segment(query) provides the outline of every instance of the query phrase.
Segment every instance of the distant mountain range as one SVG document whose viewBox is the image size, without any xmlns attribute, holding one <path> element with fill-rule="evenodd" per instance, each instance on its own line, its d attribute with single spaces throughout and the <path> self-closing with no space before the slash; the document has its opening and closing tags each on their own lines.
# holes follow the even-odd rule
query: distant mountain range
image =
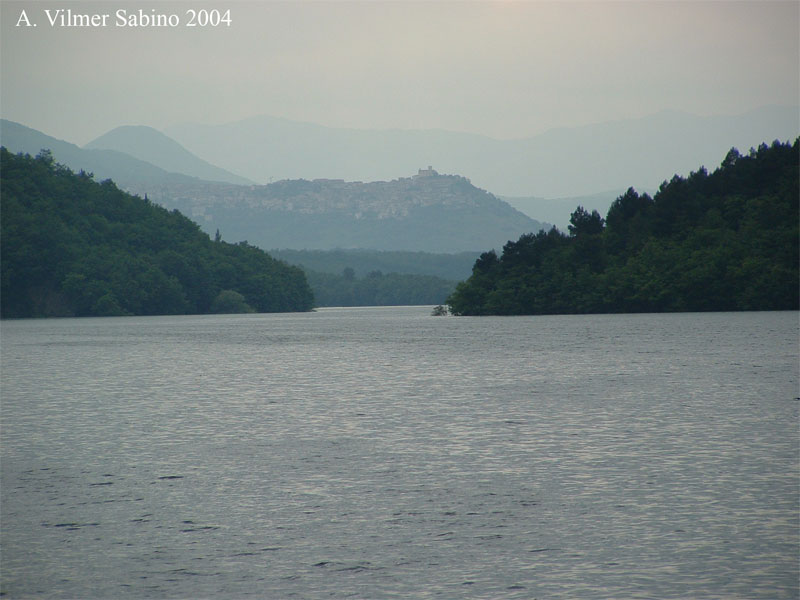
<svg viewBox="0 0 800 600">
<path fill-rule="evenodd" d="M 476 188 L 465 177 L 440 175 L 431 170 L 419 176 L 367 183 L 338 180 L 285 180 L 262 186 L 236 184 L 242 179 L 196 157 L 172 140 L 150 128 L 134 127 L 117 128 L 83 148 L 4 119 L 0 124 L 0 143 L 12 152 L 23 152 L 35 155 L 43 148 L 51 150 L 55 160 L 77 171 L 93 172 L 97 181 L 110 178 L 125 190 L 144 196 L 171 209 L 177 209 L 197 222 L 213 236 L 218 228 L 227 242 L 245 241 L 263 248 L 319 249 L 360 248 L 383 250 L 404 250 L 450 253 L 498 248 L 521 234 L 550 226 L 525 215 L 486 191 Z M 128 154 L 125 150 L 146 158 L 149 145 L 159 166 Z M 235 183 L 201 180 L 198 175 L 231 179 Z M 183 171 L 173 174 L 159 165 Z"/>
<path fill-rule="evenodd" d="M 732 146 L 744 151 L 763 142 L 794 140 L 800 133 L 800 109 L 796 106 L 786 107 L 770 106 L 733 116 L 702 117 L 675 111 L 665 111 L 640 119 L 623 120 L 579 127 L 555 129 L 532 137 L 514 140 L 498 140 L 483 136 L 443 131 L 414 131 L 337 129 L 264 115 L 220 125 L 182 124 L 167 128 L 164 132 L 202 159 L 261 183 L 282 179 L 337 178 L 354 181 L 390 180 L 400 173 L 411 173 L 422 165 L 433 165 L 442 172 L 467 174 L 477 186 L 503 196 L 557 198 L 593 195 L 607 190 L 656 189 L 668 173 L 688 173 L 702 165 L 712 170 Z"/>
<path fill-rule="evenodd" d="M 12 121 L 0 120 L 0 143 L 13 153 L 26 153 L 35 156 L 43 149 L 49 149 L 57 161 L 67 166 L 76 172 L 82 170 L 93 173 L 97 181 L 111 179 L 124 189 L 140 186 L 191 183 L 200 180 L 183 174 L 170 172 L 151 163 L 134 157 L 126 153 L 115 150 L 85 149 L 71 143 L 55 138 L 33 129 Z"/>
<path fill-rule="evenodd" d="M 499 249 L 507 241 L 554 224 L 565 231 L 571 213 L 579 204 L 604 216 L 611 202 L 631 186 L 652 193 L 669 173 L 687 174 L 704 164 L 711 170 L 733 145 L 743 152 L 766 141 L 795 139 L 800 133 L 800 113 L 797 107 L 767 107 L 733 117 L 701 117 L 670 111 L 639 119 L 550 131 L 527 139 L 503 141 L 482 136 L 441 131 L 380 131 L 337 129 L 271 117 L 257 117 L 223 125 L 179 125 L 162 132 L 143 126 L 118 127 L 81 147 L 7 120 L 0 121 L 0 143 L 13 152 L 36 153 L 48 147 L 58 161 L 73 169 L 93 172 L 96 180 L 110 178 L 124 189 L 186 213 L 212 235 L 219 229 L 226 241 L 246 240 L 263 248 L 321 249 L 348 248 L 453 252 Z M 399 177 L 415 173 L 420 165 L 434 165 L 442 172 L 465 174 L 471 178 L 439 175 L 431 168 L 420 171 L 429 177 Z"/>
<path fill-rule="evenodd" d="M 21 152 L 36 155 L 43 148 L 49 149 L 58 161 L 76 171 L 82 170 L 94 173 L 96 180 L 111 179 L 121 187 L 128 189 L 143 185 L 189 184 L 201 181 L 252 184 L 249 180 L 212 165 L 193 155 L 180 145 L 163 134 L 149 127 L 119 127 L 96 139 L 82 148 L 72 143 L 55 138 L 15 122 L 3 119 L 0 123 L 0 143 L 12 152 Z"/>
<path fill-rule="evenodd" d="M 122 126 L 114 129 L 86 144 L 85 149 L 115 150 L 156 165 L 167 171 L 186 175 L 209 181 L 215 181 L 251 186 L 254 182 L 211 164 L 197 157 L 175 141 L 153 128 L 144 126 Z"/>
</svg>

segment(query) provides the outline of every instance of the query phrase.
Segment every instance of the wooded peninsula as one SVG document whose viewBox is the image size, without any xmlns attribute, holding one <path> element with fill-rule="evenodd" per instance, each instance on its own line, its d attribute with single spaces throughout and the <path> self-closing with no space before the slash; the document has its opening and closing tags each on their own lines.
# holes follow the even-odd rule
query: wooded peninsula
<svg viewBox="0 0 800 600">
<path fill-rule="evenodd" d="M 686 177 L 675 176 L 662 184 L 653 198 L 630 189 L 612 203 L 604 220 L 597 211 L 589 212 L 580 207 L 572 214 L 568 234 L 552 229 L 524 235 L 504 246 L 500 257 L 493 251 L 485 252 L 475 263 L 470 278 L 459 284 L 446 303 L 455 315 L 503 315 L 649 312 L 769 310 L 798 310 L 800 283 L 798 276 L 800 228 L 798 218 L 799 137 L 794 144 L 775 142 L 770 146 L 764 144 L 744 155 L 732 148 L 712 175 L 704 167 Z"/>
<path fill-rule="evenodd" d="M 0 174 L 2 186 L 2 205 L 0 209 L 0 277 L 0 315 L 4 318 L 306 311 L 313 307 L 313 294 L 301 269 L 277 260 L 247 242 L 233 244 L 211 239 L 198 225 L 177 211 L 171 212 L 144 199 L 121 191 L 111 180 L 96 183 L 90 173 L 74 173 L 56 162 L 47 150 L 37 156 L 15 155 L 0 147 Z"/>
</svg>

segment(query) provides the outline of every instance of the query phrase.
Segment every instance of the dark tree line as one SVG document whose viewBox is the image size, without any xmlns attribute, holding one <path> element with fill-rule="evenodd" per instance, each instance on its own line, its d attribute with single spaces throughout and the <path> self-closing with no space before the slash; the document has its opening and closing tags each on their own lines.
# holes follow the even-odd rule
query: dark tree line
<svg viewBox="0 0 800 600">
<path fill-rule="evenodd" d="M 313 307 L 313 295 L 301 270 L 276 260 L 254 246 L 213 241 L 190 219 L 119 190 L 112 181 L 95 182 L 91 174 L 73 172 L 55 162 L 47 150 L 34 157 L 12 154 L 0 147 L 0 174 L 2 186 L 0 213 L 0 315 L 5 318 L 67 316 L 186 314 L 191 313 L 305 311 Z"/>
<path fill-rule="evenodd" d="M 438 277 L 426 275 L 392 273 L 384 274 L 378 270 L 370 272 L 360 279 L 352 268 L 345 268 L 341 274 L 322 273 L 306 270 L 307 276 L 319 306 L 369 306 L 424 305 L 441 304 L 455 288 L 456 283 Z"/>
<path fill-rule="evenodd" d="M 473 264 L 480 252 L 465 252 L 454 254 L 440 254 L 421 252 L 376 250 L 370 249 L 299 250 L 287 249 L 270 249 L 269 254 L 290 264 L 295 264 L 304 268 L 307 272 L 312 271 L 322 273 L 341 274 L 347 268 L 351 268 L 359 278 L 373 272 L 428 275 L 455 282 L 460 281 L 469 276 Z"/>
<path fill-rule="evenodd" d="M 500 257 L 493 251 L 482 254 L 474 265 L 471 277 L 460 284 L 446 302 L 455 315 L 487 315 L 746 310 L 798 310 L 800 282 L 798 276 L 800 228 L 798 218 L 799 139 L 792 144 L 776 142 L 751 150 L 746 157 L 733 148 L 712 175 L 702 168 L 685 178 L 676 176 L 662 184 L 653 198 L 630 189 L 614 201 L 605 218 L 595 211 L 590 214 L 580 206 L 572 215 L 568 235 L 554 229 L 525 235 L 505 245 Z"/>
</svg>

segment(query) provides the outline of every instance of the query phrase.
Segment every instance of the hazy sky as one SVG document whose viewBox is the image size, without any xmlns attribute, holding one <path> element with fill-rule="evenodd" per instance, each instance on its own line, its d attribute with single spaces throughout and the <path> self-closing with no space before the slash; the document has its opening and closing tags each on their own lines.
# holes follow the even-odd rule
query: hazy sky
<svg viewBox="0 0 800 600">
<path fill-rule="evenodd" d="M 504 2 L 500 1 L 288 2 L 54 2 L 1 0 L 0 113 L 7 118 L 81 145 L 119 124 L 140 124 L 161 128 L 183 121 L 220 123 L 265 114 L 338 127 L 444 129 L 480 133 L 499 138 L 525 137 L 555 127 L 640 117 L 668 108 L 703 115 L 740 113 L 766 104 L 800 104 L 800 2 L 691 2 Z M 43 9 L 109 14 L 105 27 L 51 27 Z M 116 26 L 116 11 L 175 14 L 181 25 L 165 28 Z M 187 28 L 187 9 L 230 10 L 231 26 Z M 23 10 L 35 27 L 16 26 Z"/>
</svg>

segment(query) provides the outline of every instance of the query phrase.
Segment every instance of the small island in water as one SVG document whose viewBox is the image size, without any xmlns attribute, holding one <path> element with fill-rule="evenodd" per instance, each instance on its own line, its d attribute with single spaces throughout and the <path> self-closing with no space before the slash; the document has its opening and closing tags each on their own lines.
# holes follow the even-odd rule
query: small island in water
<svg viewBox="0 0 800 600">
<path fill-rule="evenodd" d="M 572 214 L 568 235 L 556 229 L 523 235 L 516 241 L 508 241 L 499 257 L 494 251 L 484 252 L 473 266 L 472 275 L 458 286 L 446 303 L 454 315 L 502 315 L 645 312 L 798 310 L 800 283 L 798 276 L 800 228 L 798 218 L 799 137 L 793 144 L 776 142 L 769 146 L 765 144 L 743 156 L 734 148 L 726 155 L 720 167 L 710 174 L 702 167 L 685 178 L 677 175 L 662 184 L 653 198 L 630 189 L 612 203 L 605 219 L 580 207 Z"/>
</svg>

